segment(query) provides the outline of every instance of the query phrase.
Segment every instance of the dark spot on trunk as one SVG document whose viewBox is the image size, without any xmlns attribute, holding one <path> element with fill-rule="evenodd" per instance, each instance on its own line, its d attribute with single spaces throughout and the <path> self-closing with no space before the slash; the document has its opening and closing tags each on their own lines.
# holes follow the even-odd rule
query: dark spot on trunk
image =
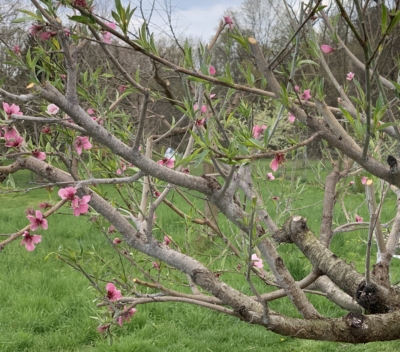
<svg viewBox="0 0 400 352">
<path fill-rule="evenodd" d="M 390 310 L 388 306 L 383 302 L 377 294 L 375 285 L 373 284 L 366 285 L 365 281 L 362 281 L 358 287 L 356 294 L 356 299 L 357 303 L 363 307 L 367 311 L 372 314 L 377 314 L 386 313 Z"/>
</svg>

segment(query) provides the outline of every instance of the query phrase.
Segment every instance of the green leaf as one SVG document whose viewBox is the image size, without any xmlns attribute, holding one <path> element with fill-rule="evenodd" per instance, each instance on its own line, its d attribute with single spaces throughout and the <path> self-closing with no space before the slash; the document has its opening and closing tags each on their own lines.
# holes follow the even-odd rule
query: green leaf
<svg viewBox="0 0 400 352">
<path fill-rule="evenodd" d="M 394 30 L 400 20 L 400 10 L 396 12 L 389 25 L 387 31 L 388 35 L 392 30 Z"/>
<path fill-rule="evenodd" d="M 398 125 L 394 122 L 390 122 L 381 124 L 377 127 L 376 126 L 376 131 L 378 131 L 391 126 L 395 126 Z"/>
<path fill-rule="evenodd" d="M 204 150 L 203 152 L 199 154 L 195 160 L 195 164 L 194 166 L 195 168 L 200 164 L 203 162 L 204 158 L 208 155 L 209 151 L 208 150 Z"/>
<path fill-rule="evenodd" d="M 17 23 L 26 21 L 30 21 L 32 20 L 34 21 L 45 22 L 43 18 L 40 13 L 38 14 L 32 12 L 27 10 L 16 10 L 29 16 L 27 17 L 22 18 L 25 20 L 21 21 L 21 18 L 19 19 L 14 20 L 13 23 Z"/>
<path fill-rule="evenodd" d="M 384 35 L 387 29 L 388 23 L 388 14 L 386 5 L 383 2 L 381 5 L 381 11 L 382 9 L 381 16 L 381 31 L 382 35 Z"/>
<path fill-rule="evenodd" d="M 235 40 L 248 52 L 250 52 L 250 46 L 248 40 L 238 33 L 239 34 L 235 35 L 231 33 L 229 33 L 229 36 Z"/>
<path fill-rule="evenodd" d="M 303 65 L 307 64 L 314 65 L 318 67 L 320 66 L 319 64 L 312 60 L 302 60 L 297 63 L 297 67 L 299 68 Z"/>
<path fill-rule="evenodd" d="M 68 18 L 72 21 L 88 25 L 92 25 L 96 23 L 92 17 L 91 15 L 89 16 L 71 16 Z"/>
</svg>

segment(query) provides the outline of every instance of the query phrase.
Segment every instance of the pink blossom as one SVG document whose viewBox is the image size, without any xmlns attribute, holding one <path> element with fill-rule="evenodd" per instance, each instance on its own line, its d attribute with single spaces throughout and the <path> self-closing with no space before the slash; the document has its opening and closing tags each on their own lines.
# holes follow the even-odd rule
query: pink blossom
<svg viewBox="0 0 400 352">
<path fill-rule="evenodd" d="M 3 109 L 9 117 L 13 114 L 18 115 L 22 115 L 24 114 L 20 111 L 20 107 L 18 105 L 12 104 L 11 106 L 7 103 L 3 102 Z"/>
<path fill-rule="evenodd" d="M 353 72 L 349 72 L 346 77 L 346 79 L 350 81 L 354 78 L 355 74 Z"/>
<path fill-rule="evenodd" d="M 28 33 L 32 36 L 34 36 L 44 28 L 44 25 L 33 25 L 28 29 Z"/>
<path fill-rule="evenodd" d="M 300 98 L 306 101 L 307 101 L 312 97 L 310 93 L 310 91 L 308 88 L 307 90 L 303 90 L 305 91 L 300 95 Z"/>
<path fill-rule="evenodd" d="M 76 195 L 77 189 L 73 187 L 65 187 L 67 188 L 63 188 L 58 191 L 58 195 L 62 198 L 60 199 L 66 199 L 72 201 L 76 198 L 75 193 Z"/>
<path fill-rule="evenodd" d="M 173 156 L 170 158 L 164 158 L 161 160 L 160 160 L 157 162 L 159 165 L 166 166 L 169 168 L 174 168 L 175 157 Z"/>
<path fill-rule="evenodd" d="M 108 228 L 107 233 L 110 234 L 117 232 L 116 231 L 114 226 L 112 225 Z"/>
<path fill-rule="evenodd" d="M 189 168 L 183 168 L 182 171 L 184 174 L 189 174 L 190 172 Z"/>
<path fill-rule="evenodd" d="M 201 110 L 200 108 L 201 113 L 205 113 L 207 109 L 206 105 L 202 105 Z M 193 106 L 193 108 L 195 112 L 199 110 L 199 107 L 197 103 L 196 102 Z"/>
<path fill-rule="evenodd" d="M 277 196 L 273 196 L 272 199 L 276 201 L 279 201 L 280 199 L 281 198 Z"/>
<path fill-rule="evenodd" d="M 153 193 L 156 198 L 160 197 L 161 193 L 157 190 L 156 189 Z"/>
<path fill-rule="evenodd" d="M 109 328 L 111 324 L 109 323 L 107 324 L 101 325 L 97 327 L 97 331 L 102 334 L 106 332 Z"/>
<path fill-rule="evenodd" d="M 212 99 L 217 95 L 215 94 L 210 94 L 209 98 Z"/>
<path fill-rule="evenodd" d="M 107 44 L 111 44 L 111 40 L 112 34 L 110 32 L 106 31 L 102 33 L 103 37 L 103 42 Z M 115 23 L 106 23 L 107 26 L 115 30 L 117 26 Z"/>
<path fill-rule="evenodd" d="M 88 6 L 86 2 L 86 0 L 74 0 L 72 4 L 73 6 L 78 7 L 87 8 Z"/>
<path fill-rule="evenodd" d="M 119 238 L 114 238 L 113 243 L 115 245 L 117 245 L 121 243 L 123 241 Z"/>
<path fill-rule="evenodd" d="M 47 202 L 44 202 L 39 204 L 39 208 L 44 209 L 51 208 L 52 206 L 53 205 Z"/>
<path fill-rule="evenodd" d="M 111 44 L 111 40 L 112 34 L 109 32 L 107 31 L 102 33 L 103 37 L 102 41 L 107 44 Z"/>
<path fill-rule="evenodd" d="M 92 144 L 90 142 L 88 137 L 84 136 L 81 136 L 77 137 L 74 143 L 75 148 L 79 156 L 82 152 L 82 148 L 86 150 L 88 150 L 92 148 Z"/>
<path fill-rule="evenodd" d="M 6 141 L 13 140 L 11 139 L 15 140 L 19 135 L 18 131 L 12 126 L 11 125 L 7 125 L 7 126 L 1 128 L 5 131 L 4 138 Z"/>
<path fill-rule="evenodd" d="M 233 21 L 232 17 L 228 16 L 224 16 L 225 25 L 229 25 L 229 28 L 232 29 L 233 29 Z"/>
<path fill-rule="evenodd" d="M 364 219 L 360 216 L 356 214 L 355 217 L 355 221 L 358 222 L 362 222 L 363 220 Z"/>
<path fill-rule="evenodd" d="M 114 30 L 118 27 L 117 26 L 116 23 L 110 22 L 105 24 L 107 25 L 107 26 Z"/>
<path fill-rule="evenodd" d="M 196 119 L 195 124 L 197 126 L 204 126 L 205 122 L 205 118 L 201 118 L 203 119 Z"/>
<path fill-rule="evenodd" d="M 289 112 L 288 116 L 289 114 L 288 121 L 292 123 L 295 121 L 296 117 L 290 112 Z"/>
<path fill-rule="evenodd" d="M 46 159 L 46 155 L 45 153 L 38 150 L 39 149 L 34 149 L 36 150 L 32 151 L 32 156 L 38 159 L 39 160 L 44 160 Z"/>
<path fill-rule="evenodd" d="M 253 137 L 256 138 L 264 132 L 267 128 L 267 126 L 265 125 L 262 126 L 256 125 L 254 126 L 253 127 Z"/>
<path fill-rule="evenodd" d="M 25 245 L 25 248 L 29 251 L 33 251 L 35 248 L 35 244 L 37 244 L 41 242 L 42 236 L 33 234 L 32 236 L 29 231 L 24 231 L 23 236 L 22 234 L 23 239 L 20 244 L 21 245 Z"/>
<path fill-rule="evenodd" d="M 352 181 L 349 183 L 349 187 L 350 186 L 354 185 L 354 181 Z"/>
<path fill-rule="evenodd" d="M 51 134 L 51 128 L 48 126 L 43 126 L 41 130 L 41 133 L 46 134 Z"/>
<path fill-rule="evenodd" d="M 128 88 L 126 86 L 122 85 L 121 84 L 118 88 L 118 90 L 121 94 L 122 93 Z"/>
<path fill-rule="evenodd" d="M 98 124 L 103 125 L 104 123 L 103 119 L 100 117 L 98 117 L 92 116 L 92 120 L 93 120 L 98 123 Z"/>
<path fill-rule="evenodd" d="M 18 45 L 14 45 L 13 47 L 13 51 L 16 55 L 20 55 L 21 51 L 20 47 Z"/>
<path fill-rule="evenodd" d="M 275 156 L 275 158 L 271 161 L 270 166 L 273 171 L 276 172 L 280 164 L 281 166 L 286 160 L 283 153 L 276 153 Z"/>
<path fill-rule="evenodd" d="M 90 201 L 91 197 L 90 195 L 86 195 L 81 198 L 77 197 L 75 197 L 71 202 L 71 210 L 72 208 L 75 216 L 79 216 L 88 212 L 89 206 L 87 203 Z"/>
<path fill-rule="evenodd" d="M 336 49 L 335 49 L 329 45 L 324 44 L 322 45 L 321 46 L 321 50 L 324 52 L 322 53 L 329 54 L 333 53 Z"/>
<path fill-rule="evenodd" d="M 168 236 L 164 236 L 164 240 L 163 244 L 167 246 L 171 243 L 171 241 L 169 237 Z"/>
<path fill-rule="evenodd" d="M 59 109 L 59 107 L 58 107 L 54 104 L 49 104 L 47 107 L 47 108 L 46 112 L 51 115 L 54 115 L 58 113 Z"/>
<path fill-rule="evenodd" d="M 160 267 L 158 263 L 154 262 L 152 262 L 152 268 L 155 268 L 156 270 L 160 270 Z"/>
<path fill-rule="evenodd" d="M 132 308 L 127 311 L 127 312 L 123 314 L 118 317 L 118 324 L 122 327 L 123 322 L 129 322 L 134 314 L 135 314 L 137 310 L 134 308 Z M 124 306 L 124 311 L 126 308 L 126 306 Z"/>
<path fill-rule="evenodd" d="M 24 141 L 24 139 L 20 136 L 18 136 L 14 139 L 12 139 L 6 142 L 5 145 L 7 147 L 13 147 L 18 148 Z"/>
<path fill-rule="evenodd" d="M 121 174 L 125 171 L 127 167 L 126 168 L 126 164 L 122 161 L 120 161 L 120 167 L 121 168 L 117 169 L 116 173 L 120 175 Z"/>
<path fill-rule="evenodd" d="M 115 285 L 112 283 L 108 283 L 106 286 L 107 294 L 107 298 L 111 301 L 115 301 L 123 296 L 121 296 L 121 291 L 116 289 Z"/>
<path fill-rule="evenodd" d="M 41 211 L 37 210 L 35 213 L 35 216 L 31 215 L 28 215 L 27 217 L 31 224 L 30 225 L 30 230 L 33 231 L 37 230 L 40 225 L 44 230 L 47 230 L 48 226 L 48 224 L 47 220 L 43 218 L 43 215 Z"/>
<path fill-rule="evenodd" d="M 91 108 L 87 109 L 86 113 L 87 111 L 87 114 L 91 115 L 95 114 L 95 110 Z"/>
<path fill-rule="evenodd" d="M 39 36 L 40 40 L 45 41 L 49 40 L 53 37 L 57 35 L 57 32 L 55 31 L 44 31 L 46 32 L 42 32 Z"/>
<path fill-rule="evenodd" d="M 368 177 L 364 176 L 361 178 L 361 182 L 363 185 L 367 183 L 368 179 Z"/>
<path fill-rule="evenodd" d="M 297 92 L 301 91 L 300 90 L 300 87 L 298 86 L 294 86 L 294 90 Z"/>
<path fill-rule="evenodd" d="M 209 74 L 211 75 L 215 75 L 216 74 L 216 70 L 214 66 L 210 65 L 209 68 Z"/>
<path fill-rule="evenodd" d="M 63 30 L 65 35 L 67 38 L 71 36 L 71 33 L 69 28 L 64 28 Z"/>
<path fill-rule="evenodd" d="M 274 180 L 275 179 L 274 175 L 270 172 L 267 174 L 267 178 L 270 180 Z"/>
<path fill-rule="evenodd" d="M 67 77 L 65 74 L 61 74 L 60 77 L 61 79 L 65 81 Z"/>
<path fill-rule="evenodd" d="M 252 266 L 256 266 L 255 267 L 260 269 L 263 268 L 263 264 L 262 259 L 258 258 L 257 254 L 252 254 L 251 258 L 252 262 Z"/>
</svg>

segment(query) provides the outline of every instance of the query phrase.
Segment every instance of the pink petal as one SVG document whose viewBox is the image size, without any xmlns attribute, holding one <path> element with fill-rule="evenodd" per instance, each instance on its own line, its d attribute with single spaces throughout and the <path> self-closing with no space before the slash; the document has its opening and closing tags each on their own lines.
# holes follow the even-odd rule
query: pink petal
<svg viewBox="0 0 400 352">
<path fill-rule="evenodd" d="M 279 164 L 277 159 L 276 158 L 272 160 L 270 164 L 270 168 L 275 172 L 277 171 Z"/>
<path fill-rule="evenodd" d="M 42 236 L 38 235 L 33 235 L 32 238 L 32 243 L 37 244 L 41 242 L 42 238 Z"/>
<path fill-rule="evenodd" d="M 335 52 L 333 51 L 337 50 L 332 47 L 328 45 L 324 44 L 322 46 L 321 44 L 321 49 L 325 54 L 329 54 Z"/>
</svg>

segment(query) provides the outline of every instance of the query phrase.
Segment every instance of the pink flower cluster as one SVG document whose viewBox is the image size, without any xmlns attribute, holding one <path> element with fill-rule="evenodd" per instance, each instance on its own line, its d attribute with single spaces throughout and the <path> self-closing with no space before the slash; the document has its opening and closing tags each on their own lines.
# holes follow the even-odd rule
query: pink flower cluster
<svg viewBox="0 0 400 352">
<path fill-rule="evenodd" d="M 48 27 L 44 26 L 46 25 L 37 24 L 33 25 L 29 28 L 28 33 L 33 37 L 38 37 L 40 40 L 45 41 L 49 40 L 57 35 L 57 31 L 48 30 Z"/>
<path fill-rule="evenodd" d="M 19 245 L 25 245 L 25 248 L 29 251 L 33 251 L 35 248 L 35 244 L 41 243 L 42 236 L 30 233 L 30 231 L 36 231 L 41 226 L 44 230 L 48 230 L 48 222 L 43 216 L 42 212 L 38 210 L 34 211 L 34 210 L 30 208 L 26 210 L 27 218 L 30 222 L 30 230 L 26 231 L 22 234 L 23 239 Z"/>
<path fill-rule="evenodd" d="M 121 291 L 116 289 L 115 285 L 112 283 L 108 283 L 106 286 L 107 294 L 107 298 L 112 302 L 117 300 L 122 297 L 121 292 Z M 118 324 L 122 327 L 123 322 L 129 322 L 132 317 L 136 312 L 137 310 L 134 308 L 132 308 L 127 311 L 119 316 L 118 319 Z M 101 332 L 105 332 L 101 330 L 100 331 L 100 326 L 98 330 Z M 126 306 L 124 306 L 124 311 L 126 310 Z"/>
<path fill-rule="evenodd" d="M 59 190 L 58 194 L 61 198 L 62 199 L 66 199 L 70 201 L 71 203 L 71 210 L 72 208 L 75 216 L 79 216 L 88 212 L 89 206 L 88 204 L 91 199 L 91 195 L 86 195 L 81 198 L 75 195 L 77 191 L 77 189 L 73 187 L 68 187 Z"/>
<path fill-rule="evenodd" d="M 20 136 L 18 132 L 14 127 L 10 125 L 5 125 L 7 126 L 2 126 L 1 129 L 5 132 L 4 135 L 5 142 L 6 140 L 5 146 L 11 148 L 19 148 L 24 141 L 24 139 Z M 6 118 L 10 118 L 12 114 L 17 115 L 23 115 L 23 114 L 20 110 L 19 106 L 14 104 L 10 105 L 7 103 L 3 102 L 3 109 L 6 114 Z"/>
</svg>

